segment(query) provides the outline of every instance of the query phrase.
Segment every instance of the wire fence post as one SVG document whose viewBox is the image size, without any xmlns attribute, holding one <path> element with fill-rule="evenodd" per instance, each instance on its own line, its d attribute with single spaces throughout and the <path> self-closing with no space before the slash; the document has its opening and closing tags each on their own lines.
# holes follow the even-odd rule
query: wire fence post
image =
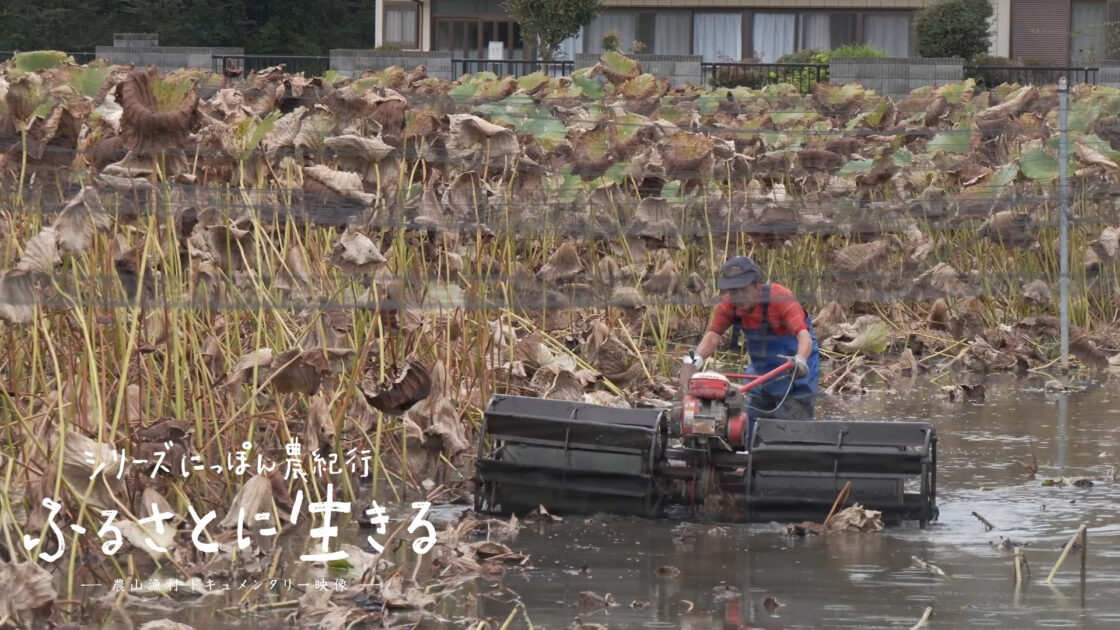
<svg viewBox="0 0 1120 630">
<path fill-rule="evenodd" d="M 1067 138 L 1068 134 L 1067 118 L 1068 114 L 1068 84 L 1066 76 L 1062 76 L 1059 80 L 1059 201 L 1060 223 L 1060 334 L 1061 370 L 1067 374 L 1069 367 L 1069 243 L 1068 224 L 1069 220 L 1068 193 L 1068 170 L 1067 166 L 1068 154 Z"/>
</svg>

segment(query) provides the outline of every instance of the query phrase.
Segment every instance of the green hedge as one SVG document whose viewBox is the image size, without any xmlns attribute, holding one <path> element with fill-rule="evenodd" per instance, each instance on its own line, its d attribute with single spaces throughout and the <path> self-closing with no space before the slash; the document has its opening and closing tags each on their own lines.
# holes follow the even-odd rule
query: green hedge
<svg viewBox="0 0 1120 630">
<path fill-rule="evenodd" d="M 918 54 L 923 57 L 957 57 L 968 59 L 987 52 L 990 47 L 989 19 L 994 15 L 990 0 L 944 0 L 936 4 L 925 8 L 918 12 L 915 19 L 915 26 Z"/>
</svg>

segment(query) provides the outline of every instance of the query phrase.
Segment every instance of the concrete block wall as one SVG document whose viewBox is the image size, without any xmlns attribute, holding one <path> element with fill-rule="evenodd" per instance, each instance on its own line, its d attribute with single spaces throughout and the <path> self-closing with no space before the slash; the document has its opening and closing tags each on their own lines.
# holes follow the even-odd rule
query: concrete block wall
<svg viewBox="0 0 1120 630">
<path fill-rule="evenodd" d="M 697 86 L 702 86 L 702 71 L 701 66 L 702 56 L 696 55 L 640 55 L 626 55 L 637 60 L 641 65 L 642 71 L 658 77 L 668 77 L 675 87 L 691 84 Z M 574 64 L 576 69 L 595 66 L 601 55 L 595 54 L 576 53 L 574 57 Z"/>
<path fill-rule="evenodd" d="M 864 87 L 895 98 L 905 97 L 913 90 L 923 86 L 939 86 L 964 80 L 964 60 L 959 58 L 836 58 L 829 61 L 829 83 L 836 85 L 858 83 Z"/>
<path fill-rule="evenodd" d="M 199 68 L 210 71 L 213 67 L 212 56 L 217 55 L 244 55 L 244 49 L 239 47 L 177 47 L 126 45 L 124 46 L 96 46 L 96 58 L 106 60 L 112 64 L 133 64 L 138 68 L 143 68 L 153 64 L 159 67 L 162 72 L 184 68 Z"/>
<path fill-rule="evenodd" d="M 445 79 L 453 80 L 452 51 L 380 51 L 365 49 L 331 49 L 330 54 L 330 69 L 348 76 L 357 76 L 366 70 L 378 70 L 397 65 L 409 72 L 420 65 L 425 65 L 428 76 Z"/>
</svg>

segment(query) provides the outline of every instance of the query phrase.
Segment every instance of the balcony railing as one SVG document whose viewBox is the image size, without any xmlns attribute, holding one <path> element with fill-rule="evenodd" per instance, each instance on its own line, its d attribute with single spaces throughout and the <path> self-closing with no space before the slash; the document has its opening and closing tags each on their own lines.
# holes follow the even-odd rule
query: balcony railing
<svg viewBox="0 0 1120 630">
<path fill-rule="evenodd" d="M 212 55 L 213 72 L 221 74 L 227 69 L 240 69 L 243 77 L 248 75 L 252 72 L 284 64 L 286 72 L 293 74 L 303 72 L 306 77 L 324 76 L 330 68 L 330 56 L 271 55 Z"/>
<path fill-rule="evenodd" d="M 701 64 L 703 84 L 710 87 L 747 87 L 757 89 L 771 84 L 788 83 L 795 85 L 803 92 L 811 91 L 813 85 L 828 81 L 828 64 L 796 63 L 705 62 Z"/>
<path fill-rule="evenodd" d="M 542 72 L 550 76 L 569 76 L 574 69 L 574 61 L 569 60 L 551 61 L 502 59 L 504 60 L 472 59 L 452 59 L 452 73 L 454 77 L 481 72 L 491 72 L 499 76 L 511 75 L 515 77 L 520 77 L 538 72 Z"/>
<path fill-rule="evenodd" d="M 965 66 L 965 75 L 974 79 L 980 87 L 991 88 L 1004 83 L 1043 85 L 1057 84 L 1062 76 L 1066 76 L 1069 85 L 1088 84 L 1096 84 L 1099 67 L 1034 67 L 1012 66 Z"/>
</svg>

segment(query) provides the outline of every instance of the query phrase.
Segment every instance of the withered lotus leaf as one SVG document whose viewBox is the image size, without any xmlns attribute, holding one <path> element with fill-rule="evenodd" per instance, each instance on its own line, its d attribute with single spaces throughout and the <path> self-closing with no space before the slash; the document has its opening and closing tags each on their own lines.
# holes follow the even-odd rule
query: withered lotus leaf
<svg viewBox="0 0 1120 630">
<path fill-rule="evenodd" d="M 387 381 L 369 389 L 362 389 L 365 397 L 370 406 L 388 415 L 400 415 L 407 411 L 414 405 L 428 397 L 431 391 L 432 383 L 430 373 L 424 365 L 416 361 L 412 361 L 405 365 Z"/>
</svg>

